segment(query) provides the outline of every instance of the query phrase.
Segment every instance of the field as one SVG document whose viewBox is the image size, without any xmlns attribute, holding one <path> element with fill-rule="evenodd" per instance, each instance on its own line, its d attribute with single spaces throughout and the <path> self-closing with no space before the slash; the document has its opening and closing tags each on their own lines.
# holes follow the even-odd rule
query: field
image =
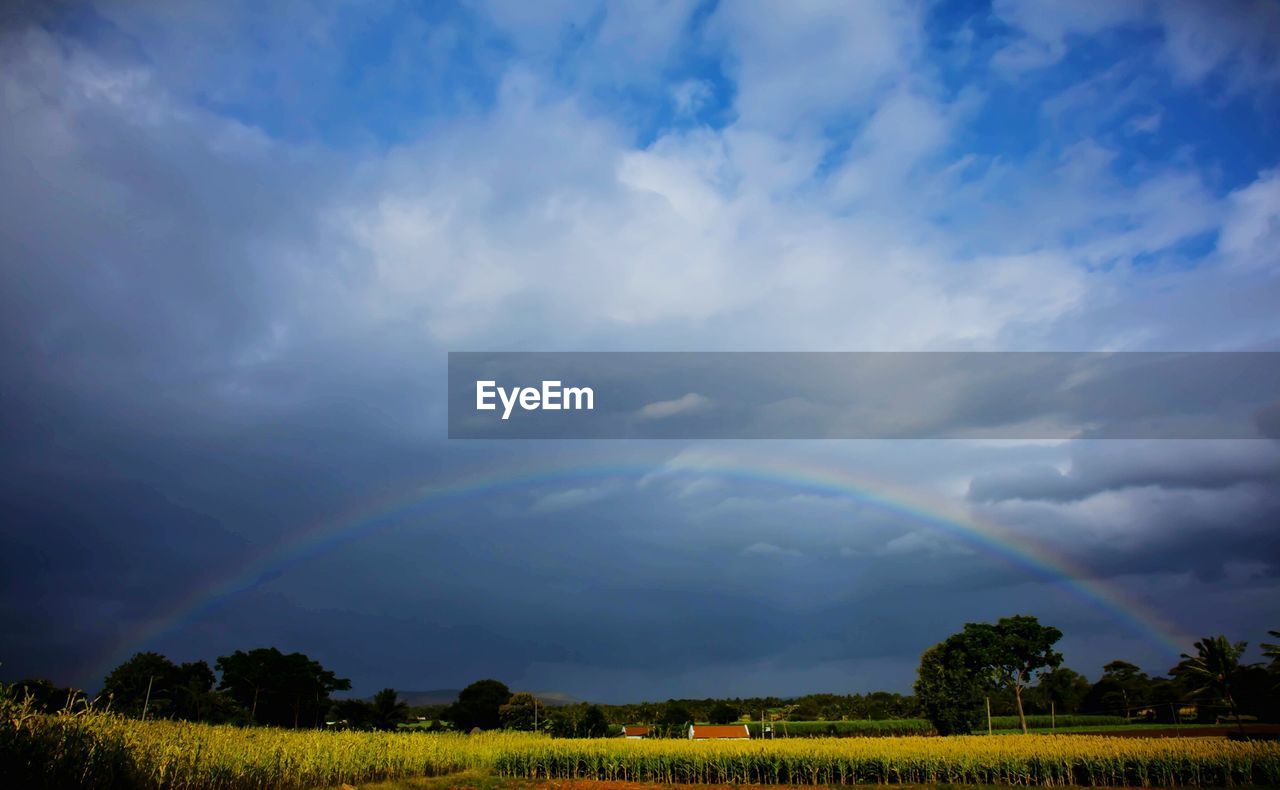
<svg viewBox="0 0 1280 790">
<path fill-rule="evenodd" d="M 770 724 L 776 737 L 882 737 L 933 734 L 932 724 L 922 719 L 887 719 L 883 720 L 859 720 L 774 722 Z M 1053 723 L 1059 729 L 1083 730 L 1094 727 L 1110 728 L 1132 726 L 1126 718 L 1117 716 L 1077 715 L 1062 715 L 1053 720 L 1048 716 L 1026 716 L 1030 728 L 1048 730 Z M 995 716 L 992 720 L 994 730 L 1005 731 L 1020 730 L 1017 716 Z M 752 737 L 759 737 L 762 725 L 757 721 L 748 724 Z"/>
<path fill-rule="evenodd" d="M 834 738 L 708 742 L 680 740 L 556 740 L 528 733 L 456 734 L 283 731 L 160 721 L 142 722 L 95 713 L 81 715 L 35 716 L 4 722 L 0 743 L 0 773 L 16 787 L 182 788 L 294 788 L 323 787 L 471 772 L 475 775 L 512 780 L 593 780 L 676 783 L 763 784 L 941 783 L 1120 786 L 1280 784 L 1280 744 L 1219 739 L 1119 739 L 1097 736 Z"/>
</svg>

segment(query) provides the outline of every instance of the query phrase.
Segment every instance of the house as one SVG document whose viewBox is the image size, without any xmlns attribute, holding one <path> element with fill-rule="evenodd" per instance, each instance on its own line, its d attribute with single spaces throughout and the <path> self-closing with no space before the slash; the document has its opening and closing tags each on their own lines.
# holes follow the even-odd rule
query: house
<svg viewBox="0 0 1280 790">
<path fill-rule="evenodd" d="M 623 737 L 629 739 L 641 739 L 651 735 L 651 727 L 640 725 L 627 725 L 623 727 Z"/>
<path fill-rule="evenodd" d="M 750 733 L 746 724 L 736 724 L 734 725 L 691 725 L 689 729 L 689 739 L 694 740 L 746 739 L 750 739 Z"/>
</svg>

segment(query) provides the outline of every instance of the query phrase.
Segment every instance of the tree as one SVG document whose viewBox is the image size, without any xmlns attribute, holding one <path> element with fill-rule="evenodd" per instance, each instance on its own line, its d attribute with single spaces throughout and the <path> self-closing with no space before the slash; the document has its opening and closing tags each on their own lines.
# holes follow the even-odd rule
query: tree
<svg viewBox="0 0 1280 790">
<path fill-rule="evenodd" d="M 369 704 L 371 725 L 374 729 L 383 730 L 395 730 L 399 724 L 405 721 L 408 716 L 408 706 L 406 702 L 398 698 L 395 690 L 391 688 L 386 688 L 376 693 Z"/>
<path fill-rule="evenodd" d="M 177 666 L 163 655 L 153 652 L 139 652 L 112 670 L 105 678 L 103 684 L 103 694 L 108 698 L 111 709 L 128 716 L 141 716 L 145 710 L 152 714 L 167 715 L 170 704 L 171 685 L 179 670 Z"/>
<path fill-rule="evenodd" d="M 1269 671 L 1275 672 L 1280 671 L 1280 644 L 1272 643 L 1262 643 L 1263 655 L 1271 660 L 1268 667 Z M 1268 631 L 1268 635 L 1273 638 L 1280 640 L 1280 631 Z"/>
<path fill-rule="evenodd" d="M 541 723 L 542 727 L 553 736 L 563 738 L 575 737 L 578 732 L 577 706 L 562 706 L 549 709 L 546 714 L 545 723 Z"/>
<path fill-rule="evenodd" d="M 595 738 L 604 737 L 608 732 L 608 721 L 599 705 L 590 705 L 584 713 L 580 728 L 581 735 L 588 738 Z"/>
<path fill-rule="evenodd" d="M 526 692 L 519 692 L 512 695 L 507 702 L 499 708 L 499 722 L 504 729 L 517 730 L 534 730 L 535 726 L 538 703 L 533 694 Z"/>
<path fill-rule="evenodd" d="M 363 730 L 372 728 L 372 712 L 370 704 L 365 700 L 351 698 L 337 700 L 333 702 L 329 715 L 335 723 L 350 729 Z"/>
<path fill-rule="evenodd" d="M 1194 644 L 1198 655 L 1182 654 L 1182 661 L 1173 669 L 1173 674 L 1186 678 L 1194 685 L 1193 694 L 1209 693 L 1226 703 L 1242 733 L 1243 729 L 1233 687 L 1241 668 L 1239 661 L 1247 646 L 1247 642 L 1230 643 L 1225 636 L 1205 637 Z"/>
<path fill-rule="evenodd" d="M 29 699 L 34 708 L 45 713 L 55 713 L 61 710 L 73 708 L 87 698 L 83 691 L 67 687 L 57 687 L 48 679 L 25 679 L 9 685 L 7 691 L 12 699 L 20 701 Z"/>
<path fill-rule="evenodd" d="M 1055 669 L 1061 665 L 1063 658 L 1061 654 L 1053 650 L 1053 645 L 1062 638 L 1062 632 L 1056 628 L 1041 625 L 1034 616 L 1018 615 L 999 620 L 994 626 L 986 624 L 966 624 L 963 632 L 966 637 L 967 649 L 973 651 L 981 663 L 991 669 L 993 681 L 997 687 L 1013 691 L 1020 725 L 1024 735 L 1028 730 L 1022 698 L 1022 693 L 1037 674 L 1047 669 Z"/>
<path fill-rule="evenodd" d="M 1063 636 L 1058 629 L 1040 625 L 1036 617 L 1020 616 L 1002 618 L 995 624 L 967 623 L 961 631 L 927 651 L 922 657 L 916 691 L 926 715 L 941 734 L 970 732 L 974 728 L 977 704 L 984 693 L 1002 689 L 1013 692 L 1016 709 L 1023 732 L 1028 732 L 1021 693 L 1042 670 L 1060 667 L 1062 656 L 1051 648 Z"/>
<path fill-rule="evenodd" d="M 1117 659 L 1103 666 L 1103 674 L 1090 690 L 1083 703 L 1084 709 L 1091 712 L 1114 714 L 1119 712 L 1128 717 L 1133 709 L 1146 705 L 1150 700 L 1152 681 L 1137 665 Z"/>
<path fill-rule="evenodd" d="M 1058 713 L 1068 714 L 1077 712 L 1090 690 L 1090 684 L 1084 676 L 1066 667 L 1060 667 L 1042 674 L 1035 690 L 1039 700 L 1047 709 L 1051 704 Z"/>
<path fill-rule="evenodd" d="M 465 732 L 477 727 L 481 729 L 496 729 L 501 725 L 500 708 L 509 701 L 512 695 L 508 687 L 499 681 L 491 679 L 483 679 L 470 684 L 460 692 L 457 701 L 445 710 L 444 718 L 450 720 L 458 730 Z"/>
<path fill-rule="evenodd" d="M 258 648 L 247 652 L 239 650 L 228 656 L 219 657 L 215 664 L 221 675 L 219 689 L 225 691 L 248 712 L 251 722 L 285 727 L 319 726 L 321 714 L 329 709 L 331 692 L 351 689 L 350 681 L 337 675 L 302 653 L 285 654 L 275 648 Z"/>
<path fill-rule="evenodd" d="M 926 650 L 922 655 L 914 689 L 923 714 L 940 735 L 969 734 L 978 726 L 982 716 L 981 709 L 984 694 L 990 690 L 990 684 L 975 664 L 966 647 L 963 635 L 957 634 Z"/>
<path fill-rule="evenodd" d="M 103 692 L 109 699 L 112 709 L 129 716 L 143 716 L 144 710 L 148 718 L 175 718 L 189 720 L 204 720 L 215 717 L 214 712 L 226 714 L 228 705 L 213 694 L 214 674 L 205 661 L 199 661 L 176 664 L 164 656 L 153 652 L 140 652 L 112 670 L 103 681 Z"/>
<path fill-rule="evenodd" d="M 711 708 L 708 714 L 708 721 L 712 724 L 730 724 L 739 720 L 740 714 L 738 710 L 725 702 L 719 702 Z"/>
<path fill-rule="evenodd" d="M 693 719 L 692 715 L 689 710 L 679 703 L 669 702 L 664 708 L 658 724 L 668 737 L 679 736 Z"/>
</svg>

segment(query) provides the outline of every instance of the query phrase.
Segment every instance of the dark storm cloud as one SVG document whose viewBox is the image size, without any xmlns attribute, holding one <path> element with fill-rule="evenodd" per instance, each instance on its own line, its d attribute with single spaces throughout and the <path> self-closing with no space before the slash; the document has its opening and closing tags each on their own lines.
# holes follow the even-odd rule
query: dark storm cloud
<svg viewBox="0 0 1280 790">
<path fill-rule="evenodd" d="M 998 520 L 1026 525 L 1031 534 L 1073 536 L 1071 552 L 1099 575 L 1117 576 L 1150 573 L 1192 573 L 1207 581 L 1223 581 L 1232 566 L 1248 566 L 1273 575 L 1280 564 L 1280 469 L 1280 448 L 1272 441 L 1237 442 L 1140 442 L 1116 444 L 1088 440 L 1071 444 L 1066 472 L 1056 466 L 1027 464 L 1015 470 L 977 475 L 969 485 L 969 499 Z"/>
<path fill-rule="evenodd" d="M 1229 442 L 1189 442 L 1104 444 L 1092 440 L 1071 445 L 1069 468 L 1065 472 L 1056 467 L 1029 464 L 1008 472 L 995 472 L 976 476 L 969 484 L 969 500 L 977 502 L 995 502 L 1014 499 L 1062 502 L 1080 500 L 1099 493 L 1127 488 L 1153 487 L 1167 489 L 1220 489 L 1244 483 L 1280 484 L 1280 445 L 1269 441 Z"/>
</svg>

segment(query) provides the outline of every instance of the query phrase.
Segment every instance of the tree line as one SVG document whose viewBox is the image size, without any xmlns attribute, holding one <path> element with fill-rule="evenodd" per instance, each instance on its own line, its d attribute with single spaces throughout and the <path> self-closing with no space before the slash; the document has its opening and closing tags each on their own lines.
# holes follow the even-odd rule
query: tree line
<svg viewBox="0 0 1280 790">
<path fill-rule="evenodd" d="M 958 633 L 927 649 L 921 657 L 915 691 L 921 714 L 931 722 L 939 734 L 963 734 L 982 730 L 988 706 L 995 700 L 998 714 L 1011 706 L 1024 732 L 1028 729 L 1025 713 L 1029 700 L 1062 713 L 1109 713 L 1159 722 L 1182 722 L 1185 712 L 1198 721 L 1229 720 L 1242 728 L 1246 720 L 1280 721 L 1280 645 L 1263 643 L 1265 663 L 1242 664 L 1247 642 L 1230 642 L 1225 636 L 1205 637 L 1194 644 L 1195 654 L 1184 654 L 1166 677 L 1150 677 L 1134 664 L 1119 660 L 1106 663 L 1101 679 L 1091 685 L 1082 675 L 1062 666 L 1063 656 L 1053 648 L 1063 635 L 1058 629 L 1040 624 L 1035 617 L 1021 615 L 1000 619 L 996 624 L 969 623 Z M 1269 636 L 1280 639 L 1280 632 L 1270 631 Z"/>
<path fill-rule="evenodd" d="M 1280 646 L 1263 643 L 1265 662 L 1248 664 L 1241 661 L 1247 645 L 1222 636 L 1202 638 L 1165 677 L 1151 676 L 1123 659 L 1107 663 L 1096 683 L 1065 666 L 1055 647 L 1063 633 L 1025 614 L 988 623 L 971 623 L 922 654 L 913 693 L 813 694 L 791 698 L 769 697 L 685 699 L 613 705 L 596 704 L 548 705 L 495 679 L 479 680 L 464 688 L 453 703 L 410 707 L 391 689 L 383 689 L 369 699 L 333 699 L 333 693 L 350 690 L 351 682 L 302 653 L 284 653 L 275 648 L 258 648 L 218 657 L 212 667 L 203 660 L 178 664 L 155 652 L 139 652 L 110 672 L 93 704 L 127 716 L 295 728 L 337 727 L 391 730 L 407 724 L 432 730 L 506 729 L 544 732 L 557 737 L 602 737 L 627 724 L 648 724 L 655 736 L 682 737 L 691 723 L 725 724 L 744 720 L 801 721 L 880 720 L 926 718 L 941 735 L 985 730 L 985 715 L 1017 715 L 1025 730 L 1027 713 L 1110 714 L 1157 722 L 1243 720 L 1280 721 Z M 30 698 L 36 706 L 54 712 L 86 697 L 81 691 L 58 687 L 46 680 L 25 680 L 9 686 L 9 693 Z"/>
</svg>

